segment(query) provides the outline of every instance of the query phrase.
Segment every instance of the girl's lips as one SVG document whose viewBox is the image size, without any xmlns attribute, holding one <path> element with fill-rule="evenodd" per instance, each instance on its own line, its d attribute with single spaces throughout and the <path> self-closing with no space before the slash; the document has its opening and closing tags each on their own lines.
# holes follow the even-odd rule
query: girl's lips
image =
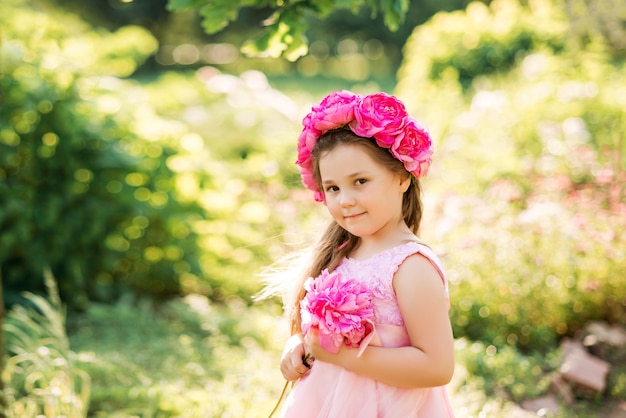
<svg viewBox="0 0 626 418">
<path fill-rule="evenodd" d="M 365 213 L 358 213 L 356 214 L 345 215 L 344 218 L 345 219 L 354 219 L 364 214 Z"/>
</svg>

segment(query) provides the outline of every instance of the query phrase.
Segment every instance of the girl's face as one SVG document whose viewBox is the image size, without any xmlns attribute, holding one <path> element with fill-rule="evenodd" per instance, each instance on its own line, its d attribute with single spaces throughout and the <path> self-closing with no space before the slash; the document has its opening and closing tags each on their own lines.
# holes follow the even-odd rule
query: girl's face
<svg viewBox="0 0 626 418">
<path fill-rule="evenodd" d="M 326 204 L 331 215 L 345 230 L 362 239 L 381 239 L 403 226 L 402 205 L 403 194 L 410 185 L 410 177 L 403 178 L 372 158 L 363 146 L 356 145 L 339 145 L 319 158 L 319 167 Z"/>
</svg>

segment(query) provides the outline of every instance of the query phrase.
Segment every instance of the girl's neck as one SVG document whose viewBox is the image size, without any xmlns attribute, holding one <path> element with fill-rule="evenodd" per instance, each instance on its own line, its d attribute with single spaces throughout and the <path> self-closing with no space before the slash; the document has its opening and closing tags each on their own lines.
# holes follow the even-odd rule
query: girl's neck
<svg viewBox="0 0 626 418">
<path fill-rule="evenodd" d="M 408 228 L 397 231 L 399 233 L 389 234 L 382 238 L 377 239 L 371 238 L 361 238 L 360 244 L 358 246 L 349 256 L 350 258 L 359 259 L 365 259 L 391 248 L 393 248 L 404 243 L 414 241 L 414 242 L 419 241 L 416 235 L 411 232 Z"/>
</svg>

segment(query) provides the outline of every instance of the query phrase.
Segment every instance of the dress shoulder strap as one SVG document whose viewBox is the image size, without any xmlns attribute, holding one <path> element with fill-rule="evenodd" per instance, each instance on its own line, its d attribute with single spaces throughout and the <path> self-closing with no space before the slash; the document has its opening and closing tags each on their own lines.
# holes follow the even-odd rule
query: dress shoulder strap
<svg viewBox="0 0 626 418">
<path fill-rule="evenodd" d="M 435 268 L 439 274 L 444 284 L 447 293 L 448 290 L 448 282 L 443 264 L 438 256 L 431 247 L 421 242 L 414 241 L 407 243 L 404 247 L 403 256 L 398 264 L 398 268 L 402 262 L 407 257 L 418 253 L 428 259 Z"/>
</svg>

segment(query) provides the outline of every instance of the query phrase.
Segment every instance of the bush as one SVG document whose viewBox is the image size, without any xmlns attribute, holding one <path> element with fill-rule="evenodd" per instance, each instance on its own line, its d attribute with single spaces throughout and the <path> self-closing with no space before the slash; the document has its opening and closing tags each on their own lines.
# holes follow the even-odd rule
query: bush
<svg viewBox="0 0 626 418">
<path fill-rule="evenodd" d="M 164 297 L 185 292 L 200 292 L 220 301 L 234 294 L 247 298 L 261 286 L 254 274 L 282 250 L 282 236 L 295 216 L 292 204 L 280 204 L 287 192 L 283 171 L 296 158 L 282 140 L 296 124 L 293 103 L 270 88 L 261 73 L 249 72 L 240 77 L 226 76 L 207 66 L 196 73 L 169 74 L 141 83 L 127 77 L 158 47 L 153 37 L 138 27 L 124 27 L 113 33 L 90 28 L 76 16 L 58 13 L 55 9 L 33 9 L 23 0 L 4 1 L 0 22 L 3 32 L 1 47 L 3 67 L 0 79 L 3 103 L 0 112 L 0 267 L 5 274 L 6 298 L 9 305 L 19 300 L 20 290 L 43 292 L 42 270 L 49 265 L 59 280 L 60 295 L 72 308 L 85 309 L 89 300 L 114 301 L 126 290 Z M 300 184 L 294 166 L 286 181 Z M 268 108 L 267 102 L 280 104 L 280 108 Z"/>
<path fill-rule="evenodd" d="M 14 303 L 20 290 L 42 291 L 42 270 L 48 264 L 62 280 L 59 285 L 62 297 L 74 307 L 84 308 L 89 298 L 109 299 L 116 294 L 115 285 L 137 286 L 158 294 L 176 293 L 178 284 L 167 261 L 190 260 L 194 249 L 181 240 L 176 243 L 171 224 L 195 208 L 184 207 L 171 199 L 172 173 L 157 157 L 166 158 L 172 149 L 153 144 L 132 126 L 136 123 L 129 110 L 133 103 L 124 103 L 116 97 L 119 89 L 133 89 L 133 85 L 101 74 L 128 75 L 156 48 L 155 40 L 143 30 L 128 27 L 113 34 L 97 35 L 77 19 L 68 16 L 27 9 L 25 2 L 13 1 L 11 5 L 3 5 L 2 24 L 6 36 L 2 44 L 4 70 L 0 79 L 3 101 L 0 117 L 0 176 L 2 180 L 0 198 L 0 226 L 2 230 L 0 265 L 5 273 L 8 301 Z M 170 252 L 168 245 L 179 245 Z M 87 56 L 79 60 L 80 55 L 88 52 Z"/>
<path fill-rule="evenodd" d="M 462 338 L 457 340 L 456 349 L 458 362 L 465 366 L 468 377 L 465 384 L 471 386 L 465 390 L 478 389 L 483 390 L 490 396 L 495 396 L 518 403 L 524 400 L 539 397 L 547 391 L 553 371 L 557 369 L 560 361 L 560 354 L 558 350 L 551 350 L 543 354 L 536 353 L 530 356 L 520 354 L 514 347 L 504 346 L 499 349 L 492 345 L 486 345 L 480 342 L 473 342 Z"/>
<path fill-rule="evenodd" d="M 625 92 L 624 64 L 600 38 L 595 38 L 580 50 L 568 41 L 568 23 L 562 11 L 548 2 L 538 2 L 525 9 L 514 1 L 496 1 L 489 7 L 474 2 L 466 11 L 440 15 L 414 32 L 408 44 L 398 92 L 436 137 L 436 152 L 433 166 L 425 185 L 429 207 L 423 228 L 430 242 L 445 249 L 445 262 L 450 274 L 453 309 L 451 313 L 455 334 L 501 347 L 511 344 L 527 351 L 548 351 L 563 335 L 573 335 L 587 320 L 598 319 L 624 323 L 626 308 L 626 241 L 620 232 L 626 228 L 625 184 L 626 144 L 621 137 L 626 128 L 623 113 Z M 508 63 L 489 70 L 488 52 L 495 44 L 507 48 Z M 463 47 L 480 62 L 471 75 L 449 57 L 460 55 Z M 511 40 L 523 35 L 528 40 L 523 47 Z M 468 47 L 465 33 L 472 33 L 473 44 Z M 439 72 L 437 62 L 446 62 L 447 68 Z"/>
</svg>

